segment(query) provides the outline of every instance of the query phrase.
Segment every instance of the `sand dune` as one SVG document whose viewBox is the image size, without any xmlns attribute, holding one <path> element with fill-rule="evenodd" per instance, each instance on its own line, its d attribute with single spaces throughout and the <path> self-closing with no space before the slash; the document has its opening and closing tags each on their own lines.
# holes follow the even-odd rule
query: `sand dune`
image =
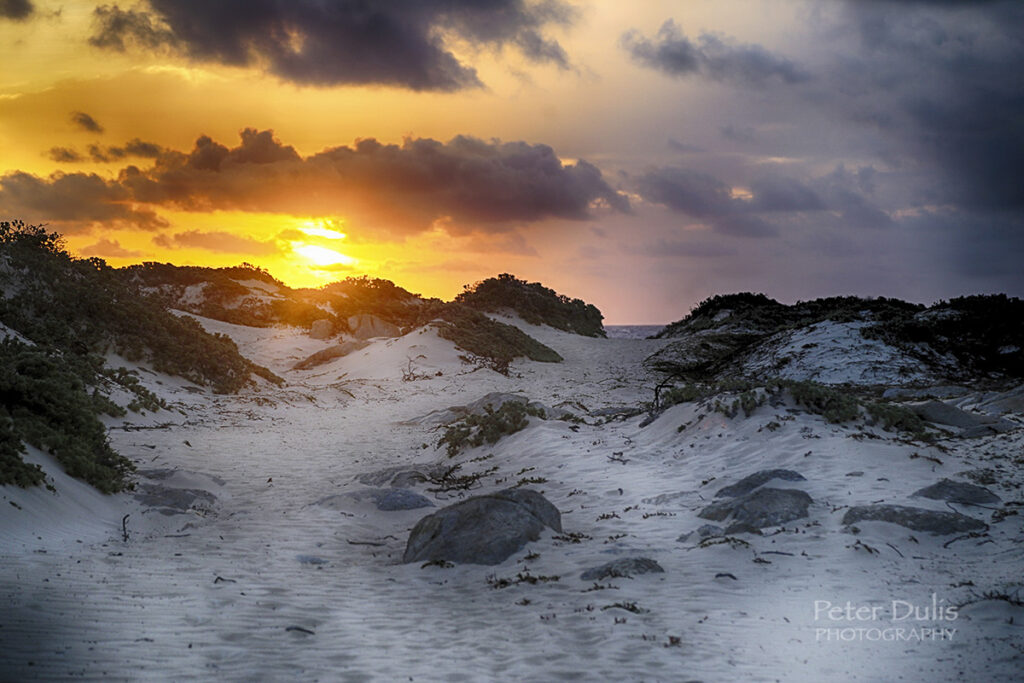
<svg viewBox="0 0 1024 683">
<path fill-rule="evenodd" d="M 203 320 L 209 330 L 231 334 L 244 354 L 289 380 L 281 389 L 265 383 L 234 397 L 190 392 L 179 382 L 147 375 L 144 381 L 177 408 L 113 425 L 112 443 L 140 467 L 137 487 L 164 496 L 161 506 L 128 493 L 106 498 L 60 473 L 43 453 L 31 453 L 51 474 L 57 492 L 0 488 L 0 602 L 3 606 L 0 667 L 3 680 L 564 680 L 1011 680 L 1020 674 L 1024 609 L 1003 600 L 979 600 L 986 591 L 1019 591 L 1024 556 L 1019 515 L 995 523 L 990 510 L 958 506 L 958 511 L 990 523 L 990 532 L 979 538 L 933 537 L 887 523 L 866 523 L 856 536 L 841 526 L 846 507 L 881 502 L 949 510 L 944 502 L 909 498 L 914 490 L 965 471 L 988 467 L 999 473 L 990 488 L 1005 501 L 1019 500 L 1022 430 L 971 440 L 944 439 L 940 449 L 903 441 L 873 426 L 836 426 L 792 406 L 761 405 L 752 415 L 729 418 L 692 402 L 673 407 L 642 428 L 643 417 L 596 417 L 594 413 L 651 400 L 654 380 L 640 365 L 664 340 L 592 339 L 516 322 L 567 359 L 558 365 L 516 361 L 509 377 L 463 364 L 453 346 L 429 330 L 383 341 L 309 371 L 290 371 L 295 361 L 325 346 L 293 330 L 249 328 Z M 365 489 L 358 476 L 396 465 L 460 461 L 466 472 L 496 466 L 473 493 L 503 488 L 526 476 L 561 510 L 565 536 L 549 533 L 499 566 L 425 567 L 399 564 L 409 530 L 429 509 L 384 512 L 345 494 Z M 697 516 L 719 489 L 761 469 L 797 470 L 807 481 L 772 484 L 803 489 L 814 499 L 806 519 L 708 544 L 676 539 L 709 522 Z M 409 420 L 448 406 L 466 404 L 492 391 L 513 392 L 581 414 L 584 424 L 532 418 L 527 429 L 449 459 L 435 445 L 440 428 Z M 956 628 L 955 635 L 939 640 L 828 640 L 822 628 Z M 654 558 L 666 572 L 586 582 L 579 573 L 615 558 Z M 964 605 L 953 621 L 883 619 L 895 601 L 931 606 L 933 594 L 946 605 Z M 814 610 L 819 601 L 881 608 L 880 620 L 831 620 Z M 492 589 L 487 579 L 523 573 L 559 579 Z M 459 499 L 416 485 L 440 506 Z M 424 379 L 402 381 L 410 363 Z"/>
</svg>

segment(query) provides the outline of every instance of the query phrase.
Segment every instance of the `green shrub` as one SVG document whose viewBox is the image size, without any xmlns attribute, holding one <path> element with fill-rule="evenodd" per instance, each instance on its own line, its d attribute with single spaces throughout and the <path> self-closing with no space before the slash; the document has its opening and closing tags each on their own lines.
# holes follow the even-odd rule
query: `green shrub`
<svg viewBox="0 0 1024 683">
<path fill-rule="evenodd" d="M 840 423 L 853 420 L 860 416 L 860 409 L 861 405 L 857 398 L 847 391 L 827 386 L 811 381 L 784 381 L 780 384 L 788 389 L 795 402 L 822 416 L 828 421 L 834 423 Z"/>
<path fill-rule="evenodd" d="M 445 304 L 435 311 L 440 322 L 436 323 L 439 335 L 452 342 L 465 351 L 480 357 L 493 359 L 505 367 L 516 357 L 524 356 L 532 360 L 543 362 L 559 362 L 563 360 L 557 352 L 532 338 L 517 327 L 495 321 L 475 310 L 458 304 Z"/>
<path fill-rule="evenodd" d="M 538 325 L 545 324 L 558 329 L 590 337 L 604 337 L 603 316 L 597 308 L 578 299 L 571 299 L 537 283 L 529 283 L 504 272 L 495 278 L 490 278 L 472 285 L 466 285 L 454 301 L 481 311 L 495 312 L 505 309 L 512 309 L 527 323 Z"/>
<path fill-rule="evenodd" d="M 14 463 L 14 458 L 21 459 L 18 454 L 21 440 L 51 452 L 69 475 L 82 479 L 105 493 L 117 492 L 126 486 L 125 475 L 134 469 L 132 462 L 114 452 L 108 443 L 105 427 L 97 416 L 110 402 L 96 401 L 96 395 L 89 393 L 81 364 L 69 363 L 61 355 L 8 338 L 0 341 L 0 422 L 8 427 L 6 435 L 18 443 L 13 453 L 10 447 L 4 450 L 5 474 L 13 478 L 0 483 L 40 482 L 41 480 Z"/>
<path fill-rule="evenodd" d="M 708 394 L 709 388 L 696 384 L 688 383 L 678 387 L 671 387 L 663 391 L 658 392 L 657 397 L 657 401 L 658 407 L 665 409 L 681 403 L 691 402 L 700 399 L 705 398 Z"/>
<path fill-rule="evenodd" d="M 925 344 L 939 354 L 954 356 L 968 373 L 988 373 L 1003 374 L 1019 378 L 1024 376 L 1024 300 L 1000 294 L 967 296 L 936 304 L 923 313 L 884 320 L 863 330 L 864 336 L 881 340 L 901 348 L 911 354 L 921 354 L 921 345 Z"/>
<path fill-rule="evenodd" d="M 25 488 L 42 484 L 45 480 L 44 472 L 38 465 L 27 463 L 22 458 L 24 448 L 20 434 L 15 429 L 12 420 L 8 417 L 0 417 L 0 485 L 15 485 Z"/>
<path fill-rule="evenodd" d="M 903 406 L 885 402 L 874 402 L 867 404 L 866 409 L 875 422 L 880 424 L 887 431 L 897 431 L 909 433 L 922 440 L 931 440 L 935 437 L 928 431 L 922 419 L 910 409 Z"/>
<path fill-rule="evenodd" d="M 133 361 L 148 361 L 159 371 L 181 376 L 199 384 L 208 384 L 221 394 L 236 391 L 247 383 L 255 366 L 239 354 L 236 345 L 226 336 L 208 334 L 192 318 L 180 318 L 166 311 L 158 299 L 142 294 L 124 273 L 111 268 L 99 258 L 77 259 L 67 254 L 60 235 L 18 222 L 0 222 L 0 257 L 5 258 L 8 268 L 0 280 L 13 294 L 0 301 L 0 320 L 37 344 L 83 356 L 114 351 Z"/>
<path fill-rule="evenodd" d="M 469 415 L 453 425 L 448 426 L 437 444 L 438 448 L 445 446 L 448 457 L 453 457 L 467 447 L 476 447 L 486 444 L 494 444 L 503 436 L 520 431 L 528 425 L 528 416 L 546 418 L 542 410 L 529 407 L 525 402 L 507 401 L 497 411 L 487 405 L 485 413 L 480 415 Z"/>
</svg>

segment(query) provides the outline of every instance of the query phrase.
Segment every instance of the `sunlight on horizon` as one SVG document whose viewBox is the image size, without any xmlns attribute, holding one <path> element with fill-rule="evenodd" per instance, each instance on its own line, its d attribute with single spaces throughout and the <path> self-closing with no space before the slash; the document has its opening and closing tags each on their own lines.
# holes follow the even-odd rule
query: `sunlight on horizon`
<svg viewBox="0 0 1024 683">
<path fill-rule="evenodd" d="M 357 261 L 356 259 L 331 249 L 321 246 L 303 243 L 292 243 L 292 250 L 316 266 L 331 266 L 340 264 L 347 266 L 354 265 Z"/>
</svg>

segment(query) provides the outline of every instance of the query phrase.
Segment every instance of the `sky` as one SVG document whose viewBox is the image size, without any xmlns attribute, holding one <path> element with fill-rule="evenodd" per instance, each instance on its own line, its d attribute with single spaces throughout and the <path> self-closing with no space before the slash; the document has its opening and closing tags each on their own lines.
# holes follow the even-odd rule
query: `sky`
<svg viewBox="0 0 1024 683">
<path fill-rule="evenodd" d="M 0 219 L 19 219 L 61 232 L 73 254 L 100 257 L 115 266 L 151 261 L 213 266 L 255 263 L 292 286 L 314 287 L 349 276 L 383 277 L 419 294 L 449 299 L 473 283 L 504 271 L 598 305 L 609 324 L 658 324 L 678 319 L 708 295 L 755 290 L 785 302 L 835 295 L 889 296 L 927 303 L 973 293 L 1024 294 L 1024 2 L 1016 0 L 654 0 L 625 3 L 596 0 L 234 0 L 146 0 L 122 2 L 0 0 Z"/>
</svg>

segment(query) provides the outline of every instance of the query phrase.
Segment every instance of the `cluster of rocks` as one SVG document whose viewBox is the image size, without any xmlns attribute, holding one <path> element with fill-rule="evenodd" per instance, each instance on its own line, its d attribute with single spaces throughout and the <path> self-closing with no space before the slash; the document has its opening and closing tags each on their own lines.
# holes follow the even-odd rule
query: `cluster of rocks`
<svg viewBox="0 0 1024 683">
<path fill-rule="evenodd" d="M 759 533 L 762 528 L 779 526 L 795 520 L 808 517 L 808 509 L 814 500 L 803 490 L 792 488 L 777 488 L 765 485 L 774 482 L 801 482 L 807 479 L 793 470 L 773 469 L 757 472 L 716 492 L 715 498 L 725 498 L 702 509 L 697 516 L 716 522 L 730 522 L 724 527 L 708 524 L 679 537 L 678 541 L 699 542 L 712 537 L 744 533 Z M 893 523 L 915 531 L 941 535 L 987 530 L 985 522 L 957 512 L 891 504 L 872 504 L 850 507 L 841 521 L 844 526 L 851 527 L 858 522 L 877 521 Z M 1000 498 L 987 488 L 974 484 L 943 479 L 937 483 L 914 492 L 912 496 L 966 505 L 985 505 L 1002 502 Z"/>
<path fill-rule="evenodd" d="M 953 511 L 943 511 L 893 504 L 876 504 L 851 507 L 844 515 L 842 523 L 847 526 L 866 521 L 879 521 L 893 523 L 915 531 L 937 535 L 982 531 L 988 528 L 984 522 L 969 516 Z M 944 478 L 937 483 L 913 492 L 912 496 L 966 505 L 984 505 L 1002 502 L 998 496 L 985 487 L 964 482 L 959 482 Z"/>
<path fill-rule="evenodd" d="M 704 537 L 710 535 L 746 533 L 759 533 L 762 528 L 781 525 L 808 516 L 808 508 L 814 502 L 810 495 L 800 489 L 765 487 L 771 481 L 799 482 L 807 480 L 800 473 L 791 470 L 774 469 L 757 472 L 746 477 L 735 484 L 721 488 L 714 497 L 728 499 L 708 505 L 698 513 L 698 517 L 720 522 L 728 520 L 732 523 L 723 530 L 707 524 L 694 534 Z M 679 540 L 684 540 L 694 535 L 687 534 Z"/>
</svg>

